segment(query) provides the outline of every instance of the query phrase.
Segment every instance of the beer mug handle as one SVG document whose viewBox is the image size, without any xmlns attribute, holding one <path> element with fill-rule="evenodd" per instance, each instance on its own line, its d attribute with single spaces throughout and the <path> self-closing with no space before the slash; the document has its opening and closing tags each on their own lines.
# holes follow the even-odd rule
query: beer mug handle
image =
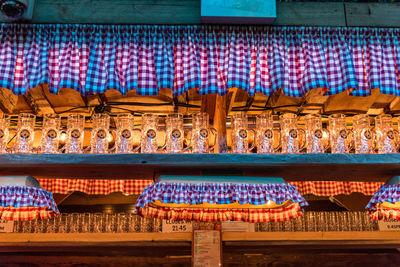
<svg viewBox="0 0 400 267">
<path fill-rule="evenodd" d="M 167 145 L 167 134 L 165 134 L 165 142 L 163 146 L 157 149 L 158 153 L 159 152 L 166 149 Z"/>
<path fill-rule="evenodd" d="M 372 136 L 373 142 L 373 151 L 374 153 L 377 146 L 377 142 L 376 135 L 375 131 L 371 129 Z"/>
<path fill-rule="evenodd" d="M 115 150 L 116 148 L 116 142 L 114 142 L 114 145 L 106 151 L 110 152 L 109 153 Z M 116 131 L 114 130 L 109 130 L 109 135 L 111 131 L 112 134 L 113 132 L 116 138 Z"/>
<path fill-rule="evenodd" d="M 325 132 L 326 133 L 328 140 L 326 145 L 324 145 L 324 152 L 326 152 L 330 146 L 330 132 L 326 129 L 322 129 L 324 133 Z"/>
<path fill-rule="evenodd" d="M 350 151 L 355 148 L 355 142 L 354 133 L 352 129 L 347 129 L 348 133 L 348 137 L 347 137 L 348 139 L 351 135 L 351 143 L 349 140 L 349 151 Z"/>
<path fill-rule="evenodd" d="M 188 142 L 187 147 L 182 150 L 182 152 L 185 152 L 191 148 L 191 141 L 189 141 L 189 144 Z M 183 141 L 184 143 L 186 139 L 184 138 L 185 134 L 184 133 L 182 139 L 183 137 Z M 191 139 L 192 138 L 188 139 L 191 140 Z"/>
<path fill-rule="evenodd" d="M 397 153 L 400 147 L 400 136 L 399 131 L 394 129 L 393 132 L 395 133 L 397 141 L 396 144 L 396 151 Z"/>
<path fill-rule="evenodd" d="M 36 152 L 40 150 L 40 145 L 39 143 L 38 147 L 34 148 L 31 149 L 31 152 Z M 33 139 L 35 135 L 35 131 L 36 132 L 38 131 L 42 133 L 42 130 L 40 129 L 34 129 L 33 132 L 34 130 L 33 136 L 34 134 Z M 39 139 L 40 141 L 40 138 Z"/>
<path fill-rule="evenodd" d="M 214 135 L 214 142 L 213 146 L 209 147 L 209 151 L 208 152 L 214 151 L 216 144 L 218 136 L 218 131 L 214 128 L 210 128 L 210 130 Z"/>
<path fill-rule="evenodd" d="M 256 141 L 255 143 L 256 137 L 256 133 L 254 129 L 249 129 L 247 130 L 253 132 L 254 139 L 253 137 L 253 142 L 249 149 L 249 152 L 253 150 L 255 146 Z"/>
<path fill-rule="evenodd" d="M 139 138 L 139 143 L 137 147 L 133 149 L 132 148 L 132 152 L 134 152 L 134 153 L 138 152 L 141 146 L 141 138 Z M 139 137 L 141 133 L 141 129 L 137 128 L 134 128 L 133 131 L 138 131 L 139 133 Z"/>
<path fill-rule="evenodd" d="M 9 128 L 9 133 L 11 133 L 11 130 L 15 131 L 15 133 L 13 137 L 9 140 L 7 140 L 7 144 L 9 144 L 12 140 L 16 138 L 18 132 L 17 129 L 13 128 Z M 9 148 L 6 148 L 5 151 L 8 152 L 12 152 L 15 148 L 15 141 L 13 145 L 13 146 Z"/>
<path fill-rule="evenodd" d="M 59 153 L 63 153 L 65 151 L 66 147 L 65 148 L 66 144 L 64 142 L 64 145 L 60 148 L 58 150 Z M 64 133 L 66 136 L 67 132 L 66 131 L 60 130 L 60 136 Z"/>
<path fill-rule="evenodd" d="M 302 144 L 299 148 L 299 152 L 304 149 L 304 148 L 306 144 L 306 134 L 304 129 L 298 129 L 298 131 L 302 132 L 303 136 L 302 140 L 303 140 Z"/>
<path fill-rule="evenodd" d="M 281 130 L 279 129 L 276 129 L 276 128 L 272 130 L 277 132 L 279 136 L 278 141 L 278 145 L 275 149 L 274 147 L 274 150 L 276 153 L 281 147 Z"/>
</svg>

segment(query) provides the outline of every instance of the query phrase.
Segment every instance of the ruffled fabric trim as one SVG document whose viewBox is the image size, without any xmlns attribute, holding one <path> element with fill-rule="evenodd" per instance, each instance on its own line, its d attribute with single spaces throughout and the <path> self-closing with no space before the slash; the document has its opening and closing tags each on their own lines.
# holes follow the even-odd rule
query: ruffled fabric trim
<svg viewBox="0 0 400 267">
<path fill-rule="evenodd" d="M 262 205 L 267 203 L 268 201 L 272 201 L 279 205 L 283 204 L 287 200 L 297 203 L 302 207 L 308 205 L 306 201 L 298 192 L 295 187 L 289 184 L 245 184 L 223 183 L 201 183 L 197 184 L 189 183 L 169 183 L 159 182 L 146 187 L 136 203 L 136 206 L 143 208 L 157 200 L 163 203 L 192 204 L 212 203 L 219 204 L 229 204 L 237 202 L 240 204 Z"/>
<path fill-rule="evenodd" d="M 389 209 L 379 208 L 375 211 L 372 211 L 368 214 L 372 219 L 377 220 L 387 220 L 391 219 L 400 220 L 400 210 L 398 209 Z"/>
<path fill-rule="evenodd" d="M 275 222 L 291 220 L 301 215 L 303 211 L 299 203 L 295 203 L 287 207 L 278 209 L 198 209 L 180 208 L 176 209 L 174 208 L 154 207 L 150 205 L 143 208 L 137 206 L 136 213 L 144 217 L 150 217 L 169 220 L 170 219 L 177 220 L 210 222 L 231 221 L 241 221 L 254 223 L 259 222 Z"/>
<path fill-rule="evenodd" d="M 22 207 L 18 208 L 8 207 L 0 207 L 0 219 L 2 220 L 21 221 L 27 221 L 37 219 L 50 219 L 58 214 L 58 209 L 56 213 L 54 210 L 47 210 L 46 208 L 42 207 L 43 208 L 35 207 Z"/>
<path fill-rule="evenodd" d="M 59 214 L 59 211 L 53 198 L 53 194 L 43 189 L 39 188 L 20 186 L 0 186 L 0 218 L 6 220 L 18 220 L 47 219 Z"/>
<path fill-rule="evenodd" d="M 400 184 L 398 185 L 384 185 L 380 187 L 380 188 L 373 196 L 366 207 L 367 210 L 372 211 L 376 211 L 377 209 L 377 205 L 384 202 L 394 203 L 396 202 L 400 202 Z"/>
</svg>

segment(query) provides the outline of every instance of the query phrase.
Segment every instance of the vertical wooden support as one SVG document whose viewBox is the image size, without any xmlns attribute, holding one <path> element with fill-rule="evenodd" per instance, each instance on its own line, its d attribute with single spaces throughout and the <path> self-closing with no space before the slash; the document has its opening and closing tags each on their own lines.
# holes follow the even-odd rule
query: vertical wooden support
<svg viewBox="0 0 400 267">
<path fill-rule="evenodd" d="M 227 153 L 228 149 L 227 147 L 226 130 L 227 105 L 227 95 L 222 96 L 215 94 L 210 94 L 202 96 L 202 100 L 201 111 L 209 114 L 210 119 L 213 123 L 213 127 L 218 131 L 217 143 L 215 147 L 215 153 Z"/>
</svg>

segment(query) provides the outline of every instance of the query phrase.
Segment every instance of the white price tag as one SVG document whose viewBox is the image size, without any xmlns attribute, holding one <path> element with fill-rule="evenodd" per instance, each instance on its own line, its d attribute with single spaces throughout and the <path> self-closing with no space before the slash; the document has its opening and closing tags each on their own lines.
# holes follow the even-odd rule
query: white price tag
<svg viewBox="0 0 400 267">
<path fill-rule="evenodd" d="M 162 223 L 162 232 L 168 232 L 166 233 L 177 232 L 192 232 L 192 222 L 181 221 L 167 220 L 163 220 Z"/>
<path fill-rule="evenodd" d="M 221 231 L 224 232 L 254 232 L 255 230 L 255 224 L 253 223 L 238 221 L 223 221 L 225 222 L 221 222 Z"/>
<path fill-rule="evenodd" d="M 13 232 L 14 225 L 14 221 L 0 220 L 0 232 L 7 233 Z"/>
<path fill-rule="evenodd" d="M 380 231 L 400 231 L 400 221 L 380 221 L 382 220 L 378 221 L 378 226 Z"/>
</svg>

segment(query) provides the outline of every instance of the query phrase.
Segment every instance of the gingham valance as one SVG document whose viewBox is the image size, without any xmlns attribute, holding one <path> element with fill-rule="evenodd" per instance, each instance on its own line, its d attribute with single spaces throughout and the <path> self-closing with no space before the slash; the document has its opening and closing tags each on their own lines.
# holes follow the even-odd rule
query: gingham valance
<svg viewBox="0 0 400 267">
<path fill-rule="evenodd" d="M 303 96 L 310 88 L 325 87 L 329 89 L 328 94 L 336 94 L 346 90 L 355 88 L 352 95 L 367 96 L 372 88 L 380 88 L 382 93 L 400 95 L 400 29 L 380 28 L 281 27 L 207 26 L 150 26 L 52 25 L 1 24 L 0 29 L 0 87 L 8 88 L 19 94 L 23 94 L 29 89 L 44 83 L 48 84 L 51 92 L 56 93 L 59 88 L 73 88 L 84 94 L 92 92 L 98 93 L 110 89 L 116 89 L 124 93 L 135 88 L 140 95 L 154 95 L 162 88 L 171 88 L 176 96 L 192 88 L 198 88 L 201 94 L 216 93 L 225 94 L 228 88 L 237 87 L 244 89 L 251 95 L 260 92 L 268 95 L 282 88 L 285 94 L 291 96 Z"/>
<path fill-rule="evenodd" d="M 126 195 L 141 194 L 144 188 L 152 184 L 154 182 L 150 180 L 111 180 L 89 179 L 38 179 L 39 182 L 44 189 L 53 193 L 66 194 L 75 191 L 79 191 L 88 194 L 99 194 L 103 195 L 115 192 L 121 192 Z M 297 191 L 302 195 L 311 194 L 319 196 L 333 196 L 341 194 L 349 194 L 357 192 L 367 195 L 373 195 L 385 183 L 379 182 L 361 182 L 339 181 L 293 181 L 288 183 L 296 187 Z"/>
</svg>

